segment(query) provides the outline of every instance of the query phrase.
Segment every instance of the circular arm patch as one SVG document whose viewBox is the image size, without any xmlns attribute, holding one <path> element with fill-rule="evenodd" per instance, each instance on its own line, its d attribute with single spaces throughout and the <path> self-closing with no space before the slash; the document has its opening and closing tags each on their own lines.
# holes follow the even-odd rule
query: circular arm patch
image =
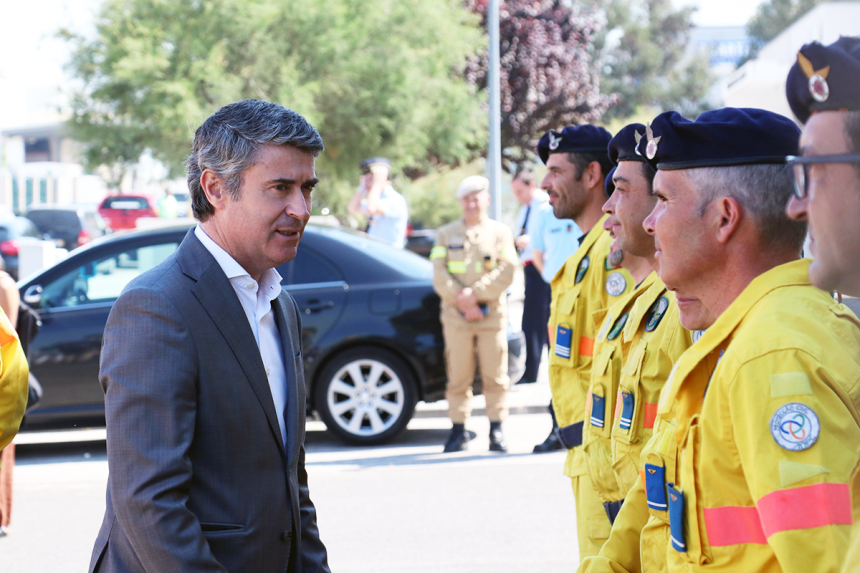
<svg viewBox="0 0 860 573">
<path fill-rule="evenodd" d="M 789 403 L 778 409 L 770 420 L 770 428 L 772 435 L 777 444 L 784 449 L 791 451 L 801 451 L 810 448 L 817 440 L 821 431 L 819 418 L 811 408 L 801 403 Z"/>
</svg>

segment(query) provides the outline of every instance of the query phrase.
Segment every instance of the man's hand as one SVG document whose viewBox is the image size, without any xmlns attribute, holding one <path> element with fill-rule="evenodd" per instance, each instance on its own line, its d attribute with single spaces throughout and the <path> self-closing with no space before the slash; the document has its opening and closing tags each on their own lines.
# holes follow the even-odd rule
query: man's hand
<svg viewBox="0 0 860 573">
<path fill-rule="evenodd" d="M 456 302 L 461 312 L 465 313 L 473 307 L 477 307 L 478 303 L 477 297 L 474 293 L 471 288 L 465 288 L 459 292 Z"/>
<path fill-rule="evenodd" d="M 463 313 L 465 318 L 469 322 L 475 322 L 483 320 L 484 316 L 479 306 L 475 305 L 476 306 L 471 307 Z"/>
<path fill-rule="evenodd" d="M 514 240 L 516 248 L 520 251 L 522 251 L 528 247 L 530 243 L 530 235 L 521 235 L 517 237 Z"/>
</svg>

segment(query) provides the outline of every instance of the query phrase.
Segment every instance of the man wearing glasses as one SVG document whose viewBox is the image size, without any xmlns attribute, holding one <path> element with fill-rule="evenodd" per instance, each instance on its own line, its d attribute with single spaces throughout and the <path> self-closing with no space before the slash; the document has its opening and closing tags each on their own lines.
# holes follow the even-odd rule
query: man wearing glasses
<svg viewBox="0 0 860 573">
<path fill-rule="evenodd" d="M 788 215 L 794 219 L 808 221 L 811 250 L 814 260 L 810 269 L 810 278 L 815 285 L 826 290 L 860 296 L 860 179 L 860 37 L 843 37 L 827 47 L 816 42 L 803 46 L 788 76 L 786 91 L 791 109 L 800 121 L 805 124 L 800 141 L 801 156 L 788 158 L 795 172 L 795 194 L 788 204 Z"/>
<path fill-rule="evenodd" d="M 860 297 L 860 223 L 860 80 L 860 37 L 842 37 L 828 47 L 815 42 L 802 47 L 787 79 L 786 92 L 791 109 L 800 121 L 805 124 L 800 141 L 801 157 L 789 157 L 787 161 L 795 167 L 795 193 L 787 207 L 788 215 L 794 219 L 808 221 L 812 253 L 815 259 L 808 271 L 812 282 L 821 288 Z M 851 550 L 845 562 L 844 573 L 860 573 L 860 521 L 855 520 Z M 854 506 L 860 508 L 860 471 L 855 471 L 852 486 Z"/>
</svg>

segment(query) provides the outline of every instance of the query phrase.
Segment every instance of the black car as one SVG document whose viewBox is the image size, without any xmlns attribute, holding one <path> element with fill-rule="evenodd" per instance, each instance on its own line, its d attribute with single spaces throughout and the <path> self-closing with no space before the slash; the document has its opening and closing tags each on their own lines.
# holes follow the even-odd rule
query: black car
<svg viewBox="0 0 860 573">
<path fill-rule="evenodd" d="M 25 216 L 35 224 L 43 238 L 54 240 L 59 247 L 72 250 L 106 234 L 107 226 L 95 206 L 75 205 L 51 205 L 43 204 L 32 206 L 25 212 Z"/>
<path fill-rule="evenodd" d="M 20 241 L 23 239 L 41 239 L 41 235 L 35 225 L 28 218 L 9 215 L 0 218 L 0 255 L 2 255 L 6 270 L 16 281 L 18 278 Z"/>
<path fill-rule="evenodd" d="M 303 314 L 304 365 L 308 387 L 309 409 L 317 411 L 331 432 L 352 443 L 369 444 L 387 441 L 406 427 L 418 400 L 433 401 L 443 398 L 446 381 L 443 338 L 439 318 L 439 299 L 432 289 L 432 264 L 425 259 L 359 233 L 338 228 L 307 225 L 296 259 L 278 268 L 284 288 L 295 298 Z M 178 246 L 190 228 L 185 225 L 109 236 L 81 248 L 65 260 L 18 285 L 23 299 L 38 310 L 43 326 L 29 347 L 31 370 L 44 389 L 40 406 L 26 416 L 24 429 L 104 424 L 103 392 L 97 381 L 102 334 L 110 308 L 128 281 L 165 260 Z M 519 371 L 523 356 L 521 333 L 512 334 L 509 348 Z"/>
</svg>

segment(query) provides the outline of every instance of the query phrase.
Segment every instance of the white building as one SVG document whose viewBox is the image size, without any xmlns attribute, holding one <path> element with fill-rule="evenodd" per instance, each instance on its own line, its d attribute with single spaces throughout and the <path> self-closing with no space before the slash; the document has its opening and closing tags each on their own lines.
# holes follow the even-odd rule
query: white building
<svg viewBox="0 0 860 573">
<path fill-rule="evenodd" d="M 805 44 L 814 41 L 827 45 L 833 43 L 841 36 L 860 36 L 860 1 L 854 2 L 827 2 L 818 5 L 762 48 L 757 58 L 748 62 L 722 80 L 720 88 L 723 104 L 729 107 L 754 107 L 768 110 L 793 118 L 785 93 L 785 83 L 789 69 L 796 62 L 798 50 Z"/>
</svg>

